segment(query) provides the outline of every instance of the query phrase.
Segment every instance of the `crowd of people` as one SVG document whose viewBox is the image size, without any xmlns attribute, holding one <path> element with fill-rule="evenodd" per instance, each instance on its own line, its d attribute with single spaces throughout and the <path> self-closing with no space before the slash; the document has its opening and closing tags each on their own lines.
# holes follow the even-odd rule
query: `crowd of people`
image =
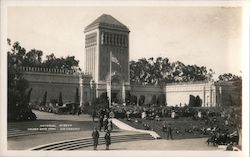
<svg viewBox="0 0 250 157">
<path fill-rule="evenodd" d="M 98 111 L 95 110 L 97 109 L 92 109 L 92 118 L 93 122 L 95 122 L 95 118 L 98 118 L 98 127 L 99 131 L 102 131 L 103 128 L 103 131 L 107 131 L 111 132 L 113 130 L 113 126 L 111 118 L 114 118 L 114 113 L 111 111 L 107 109 L 103 108 Z"/>
<path fill-rule="evenodd" d="M 169 139 L 174 139 L 173 135 L 182 137 L 186 136 L 193 137 L 208 137 L 208 142 L 214 145 L 225 145 L 229 144 L 238 145 L 239 143 L 239 134 L 241 127 L 241 112 L 240 108 L 194 108 L 186 106 L 180 107 L 154 106 L 149 107 L 141 106 L 113 106 L 112 109 L 116 118 L 125 119 L 129 124 L 142 129 L 149 130 L 153 130 Z M 176 124 L 172 125 L 170 121 L 174 121 L 179 119 L 182 120 L 190 120 L 190 124 L 183 126 L 179 126 Z"/>
</svg>

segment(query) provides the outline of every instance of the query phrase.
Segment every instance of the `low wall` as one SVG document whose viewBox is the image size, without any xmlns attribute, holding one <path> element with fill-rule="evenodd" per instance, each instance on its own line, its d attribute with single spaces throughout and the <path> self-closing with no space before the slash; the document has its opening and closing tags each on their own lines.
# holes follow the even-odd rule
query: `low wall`
<svg viewBox="0 0 250 157">
<path fill-rule="evenodd" d="M 29 88 L 32 88 L 31 97 L 31 102 L 34 103 L 38 103 L 42 101 L 45 92 L 47 91 L 47 102 L 48 102 L 52 99 L 58 99 L 59 97 L 59 93 L 62 92 L 63 103 L 64 102 L 70 102 L 74 101 L 76 93 L 76 89 L 80 90 L 79 89 L 79 75 L 73 75 L 52 73 L 36 72 L 25 72 L 24 71 L 23 76 L 29 83 Z"/>
<path fill-rule="evenodd" d="M 166 87 L 166 101 L 169 106 L 174 106 L 178 105 L 178 106 L 182 105 L 183 107 L 186 103 L 188 105 L 189 103 L 190 95 L 197 96 L 199 96 L 202 101 L 202 106 L 205 107 L 211 107 L 216 105 L 216 92 L 215 87 L 213 83 L 204 83 L 200 82 L 202 83 L 196 83 L 168 84 Z"/>
<path fill-rule="evenodd" d="M 130 91 L 131 95 L 133 95 L 137 96 L 137 101 L 139 101 L 140 96 L 143 95 L 145 96 L 145 104 L 151 103 L 151 101 L 154 94 L 156 96 L 156 99 L 159 95 L 164 94 L 165 94 L 164 87 L 160 86 L 155 86 L 149 85 L 145 86 L 139 85 L 131 85 L 131 89 Z"/>
<path fill-rule="evenodd" d="M 168 106 L 172 106 L 189 104 L 190 95 L 199 96 L 202 101 L 202 107 L 212 107 L 218 105 L 230 106 L 231 105 L 241 105 L 241 82 L 232 82 L 221 82 L 217 83 L 209 82 L 194 82 L 174 84 L 168 84 L 165 86 L 159 86 L 149 85 L 145 86 L 139 85 L 133 85 L 125 84 L 125 90 L 130 92 L 131 95 L 137 96 L 137 101 L 139 101 L 140 96 L 143 95 L 145 96 L 145 104 L 151 103 L 152 98 L 155 94 L 156 98 L 164 93 L 166 97 L 166 102 Z M 107 88 L 106 84 L 96 84 L 91 82 L 91 76 L 87 74 L 81 75 L 82 79 L 81 80 L 79 76 L 80 74 L 73 71 L 59 70 L 55 69 L 51 69 L 27 68 L 22 67 L 21 70 L 25 79 L 29 81 L 29 88 L 32 88 L 31 99 L 31 103 L 38 103 L 42 101 L 45 92 L 47 91 L 47 103 L 52 99 L 59 99 L 59 93 L 62 92 L 63 102 L 73 102 L 75 98 L 77 87 L 79 95 L 82 99 L 81 103 L 83 103 L 91 100 L 91 97 L 98 96 L 102 93 L 107 91 L 106 88 Z M 121 86 L 116 86 L 111 88 L 114 90 L 121 91 Z"/>
</svg>

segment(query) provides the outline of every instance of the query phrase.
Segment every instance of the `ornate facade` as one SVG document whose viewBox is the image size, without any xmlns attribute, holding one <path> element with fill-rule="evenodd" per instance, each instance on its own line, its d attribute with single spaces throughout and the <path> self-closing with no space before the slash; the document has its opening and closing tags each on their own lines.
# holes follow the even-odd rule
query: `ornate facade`
<svg viewBox="0 0 250 157">
<path fill-rule="evenodd" d="M 96 96 L 100 96 L 102 93 L 107 92 L 107 85 L 111 78 L 112 85 L 111 86 L 113 96 L 117 97 L 121 99 L 122 94 L 121 90 L 124 83 L 126 90 L 129 90 L 129 44 L 129 29 L 123 24 L 111 16 L 109 15 L 103 14 L 93 22 L 85 28 L 84 32 L 85 34 L 85 71 L 91 75 L 96 85 Z M 118 63 L 113 63 L 111 60 L 112 57 L 116 59 Z"/>
</svg>

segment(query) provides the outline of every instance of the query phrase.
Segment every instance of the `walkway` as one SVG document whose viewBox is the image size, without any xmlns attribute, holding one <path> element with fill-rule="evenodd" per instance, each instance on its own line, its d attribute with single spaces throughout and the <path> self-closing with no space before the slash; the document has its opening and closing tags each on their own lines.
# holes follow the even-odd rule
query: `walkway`
<svg viewBox="0 0 250 157">
<path fill-rule="evenodd" d="M 112 143 L 110 146 L 110 150 L 141 150 L 145 151 L 162 150 L 167 151 L 172 150 L 170 151 L 186 150 L 190 150 L 201 151 L 199 150 L 206 151 L 220 151 L 222 150 L 217 148 L 219 147 L 209 146 L 207 146 L 206 142 L 205 144 L 206 139 L 204 138 L 198 138 L 197 139 L 193 139 L 173 140 L 162 140 L 164 139 L 158 140 L 144 140 L 128 142 L 116 143 Z M 105 150 L 105 145 L 99 145 L 98 148 L 98 150 Z M 93 147 L 87 147 L 85 148 L 79 150 L 93 150 Z"/>
</svg>

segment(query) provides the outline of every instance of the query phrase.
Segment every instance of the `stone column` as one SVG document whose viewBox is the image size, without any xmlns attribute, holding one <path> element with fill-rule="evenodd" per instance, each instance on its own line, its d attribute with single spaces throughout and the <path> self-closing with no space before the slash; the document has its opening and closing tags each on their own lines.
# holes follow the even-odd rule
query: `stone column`
<svg viewBox="0 0 250 157">
<path fill-rule="evenodd" d="M 92 95 L 93 93 L 92 97 L 93 95 L 93 101 L 96 97 L 96 84 L 93 79 L 92 86 L 93 91 Z"/>
<path fill-rule="evenodd" d="M 95 97 L 95 86 L 96 88 L 94 80 L 91 80 L 90 83 L 90 99 L 91 103 L 94 101 Z"/>
<path fill-rule="evenodd" d="M 203 90 L 203 107 L 206 107 L 206 89 L 204 85 Z"/>
<path fill-rule="evenodd" d="M 83 78 L 82 74 L 79 74 L 79 79 L 80 93 L 80 107 L 82 107 L 84 103 L 83 97 L 84 95 L 83 90 L 84 86 L 83 84 L 83 80 L 82 76 Z"/>
<path fill-rule="evenodd" d="M 217 105 L 216 94 L 217 96 L 216 92 L 216 88 L 217 87 L 213 86 L 213 106 L 217 107 L 217 106 L 216 103 Z"/>
<path fill-rule="evenodd" d="M 213 105 L 213 101 L 212 103 L 213 97 L 213 92 L 212 85 L 210 85 L 210 107 L 214 106 Z"/>
<path fill-rule="evenodd" d="M 169 105 L 168 104 L 167 97 L 168 92 L 167 91 L 167 86 L 166 84 L 165 91 L 165 104 Z"/>
<path fill-rule="evenodd" d="M 125 98 L 126 100 L 125 96 L 126 98 L 126 93 L 124 81 L 123 80 L 122 89 L 122 102 L 125 107 L 126 105 Z"/>
<path fill-rule="evenodd" d="M 219 106 L 222 106 L 222 88 L 223 87 L 219 86 Z"/>
</svg>

